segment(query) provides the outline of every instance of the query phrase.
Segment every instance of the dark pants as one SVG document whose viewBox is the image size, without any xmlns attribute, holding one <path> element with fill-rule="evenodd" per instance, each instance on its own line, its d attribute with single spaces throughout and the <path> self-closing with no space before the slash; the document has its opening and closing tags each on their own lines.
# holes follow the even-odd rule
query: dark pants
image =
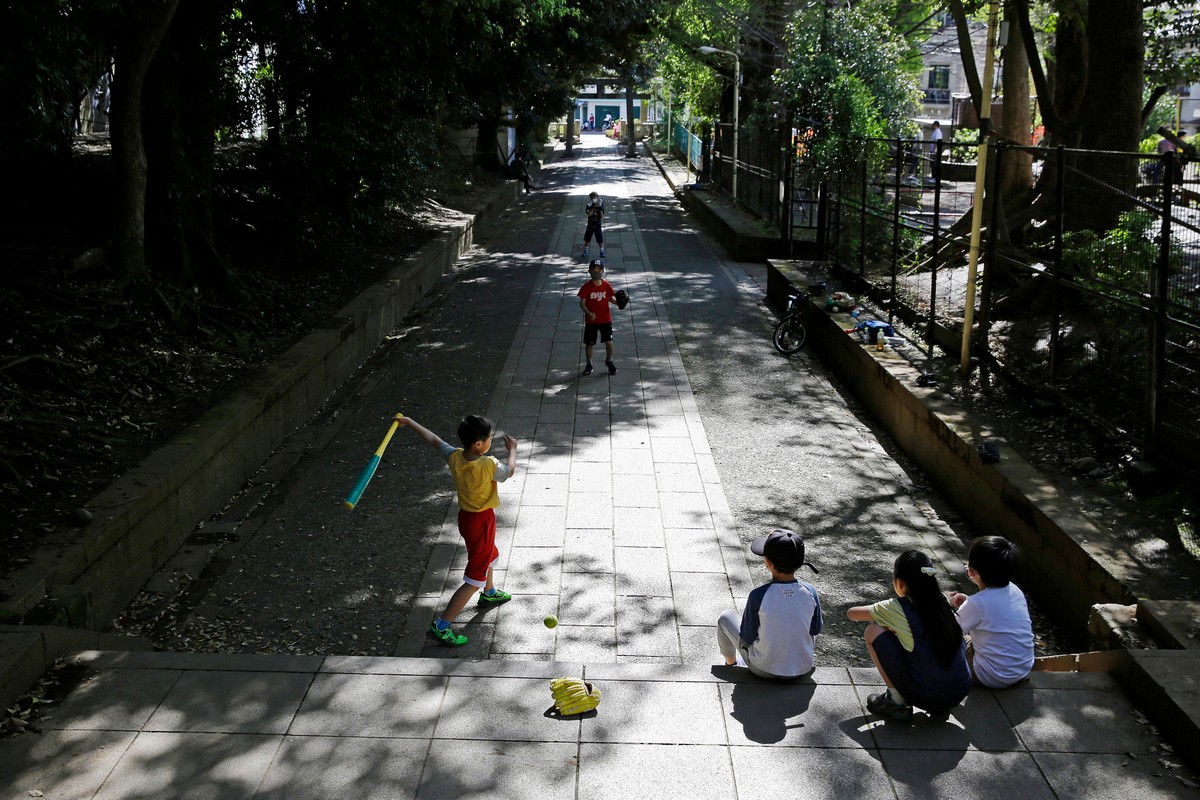
<svg viewBox="0 0 1200 800">
<path fill-rule="evenodd" d="M 604 239 L 601 227 L 601 223 L 597 220 L 592 219 L 588 221 L 584 236 L 584 240 L 585 244 L 589 243 L 594 235 L 598 244 L 602 246 L 604 242 Z"/>
<path fill-rule="evenodd" d="M 914 670 L 915 657 L 904 649 L 895 633 L 888 629 L 875 638 L 872 644 L 881 665 L 894 686 L 902 693 L 906 701 L 927 711 L 935 712 L 948 710 L 959 704 L 966 696 L 970 688 L 971 678 L 964 660 L 948 667 L 936 666 L 930 671 L 938 674 L 927 674 L 923 671 Z M 927 664 L 934 659 L 930 657 L 923 660 Z"/>
</svg>

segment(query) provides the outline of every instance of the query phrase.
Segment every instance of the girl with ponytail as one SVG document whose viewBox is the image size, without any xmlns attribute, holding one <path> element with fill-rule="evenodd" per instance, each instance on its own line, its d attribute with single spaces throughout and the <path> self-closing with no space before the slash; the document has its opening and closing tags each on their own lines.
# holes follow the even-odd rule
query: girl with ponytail
<svg viewBox="0 0 1200 800">
<path fill-rule="evenodd" d="M 865 632 L 868 651 L 887 688 L 885 692 L 868 696 L 867 709 L 873 713 L 906 722 L 913 720 L 913 705 L 923 708 L 930 717 L 945 719 L 951 709 L 965 698 L 972 683 L 966 659 L 963 636 L 951 606 L 939 587 L 933 563 L 924 552 L 908 550 L 895 559 L 893 588 L 897 596 L 868 606 L 855 606 L 848 613 L 850 620 L 870 623 Z"/>
</svg>

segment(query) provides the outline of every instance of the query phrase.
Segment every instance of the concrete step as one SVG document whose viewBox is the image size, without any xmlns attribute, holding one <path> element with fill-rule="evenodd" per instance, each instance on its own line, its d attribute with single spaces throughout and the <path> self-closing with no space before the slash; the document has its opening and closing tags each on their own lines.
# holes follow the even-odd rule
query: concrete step
<svg viewBox="0 0 1200 800">
<path fill-rule="evenodd" d="M 999 692 L 976 687 L 947 722 L 886 723 L 865 711 L 866 697 L 881 688 L 874 669 L 818 666 L 811 678 L 782 684 L 760 680 L 739 668 L 694 664 L 585 664 L 421 658 L 324 657 L 92 651 L 77 654 L 71 663 L 87 670 L 87 676 L 39 725 L 41 732 L 0 741 L 0 796 L 67 797 L 538 797 L 734 798 L 768 796 L 783 783 L 800 797 L 932 797 L 987 794 L 985 787 L 1022 797 L 1195 797 L 1191 777 L 1109 673 L 1041 672 L 1017 687 Z M 580 719 L 554 717 L 548 680 L 562 674 L 583 677 L 602 691 L 600 708 Z"/>
</svg>

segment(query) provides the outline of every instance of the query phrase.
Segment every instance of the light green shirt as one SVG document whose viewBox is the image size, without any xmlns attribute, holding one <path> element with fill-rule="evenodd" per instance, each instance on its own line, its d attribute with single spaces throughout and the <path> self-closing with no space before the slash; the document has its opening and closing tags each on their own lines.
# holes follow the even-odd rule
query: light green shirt
<svg viewBox="0 0 1200 800">
<path fill-rule="evenodd" d="M 911 629 L 899 598 L 892 598 L 872 604 L 868 609 L 873 621 L 895 633 L 906 652 L 912 652 L 914 647 L 914 641 Z"/>
</svg>

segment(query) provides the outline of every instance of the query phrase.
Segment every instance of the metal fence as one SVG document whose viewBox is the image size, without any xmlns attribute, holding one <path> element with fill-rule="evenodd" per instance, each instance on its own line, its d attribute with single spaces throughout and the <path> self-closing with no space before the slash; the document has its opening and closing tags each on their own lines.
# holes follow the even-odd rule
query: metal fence
<svg viewBox="0 0 1200 800">
<path fill-rule="evenodd" d="M 676 156 L 686 164 L 690 164 L 692 170 L 698 173 L 702 172 L 704 164 L 703 153 L 703 145 L 701 139 L 681 124 L 677 123 L 674 127 L 672 142 L 673 151 Z"/>
<path fill-rule="evenodd" d="M 795 242 L 817 243 L 821 231 L 818 212 L 821 182 L 812 176 L 802 159 L 794 158 L 798 132 L 786 129 L 762 131 L 743 126 L 739 135 L 737 159 L 737 198 L 742 208 L 756 215 L 780 232 L 785 241 L 783 249 L 795 253 Z M 674 154 L 681 162 L 689 158 L 700 180 L 733 195 L 734 158 L 733 147 L 733 126 L 729 123 L 718 123 L 712 127 L 704 126 L 702 135 L 708 137 L 706 149 L 703 140 L 680 126 L 675 127 L 673 143 Z"/>
<path fill-rule="evenodd" d="M 979 260 L 976 351 L 1038 386 L 1055 388 L 1063 399 L 1141 441 L 1148 451 L 1196 461 L 1200 443 L 1200 182 L 1168 156 L 991 145 Z M 843 174 L 831 191 L 833 199 L 827 220 L 830 259 L 866 282 L 875 298 L 918 327 L 926 341 L 957 355 L 966 304 L 970 227 L 975 181 L 975 146 L 902 140 L 867 141 L 857 172 Z"/>
<path fill-rule="evenodd" d="M 783 194 L 781 190 L 781 176 L 786 174 L 788 167 L 786 150 L 779 138 L 779 132 L 742 127 L 738 137 L 737 172 L 738 187 L 736 199 L 747 209 L 767 221 L 778 224 L 783 214 Z M 729 123 L 719 123 L 714 126 L 713 155 L 711 162 L 711 181 L 726 192 L 733 195 L 733 126 Z"/>
</svg>

